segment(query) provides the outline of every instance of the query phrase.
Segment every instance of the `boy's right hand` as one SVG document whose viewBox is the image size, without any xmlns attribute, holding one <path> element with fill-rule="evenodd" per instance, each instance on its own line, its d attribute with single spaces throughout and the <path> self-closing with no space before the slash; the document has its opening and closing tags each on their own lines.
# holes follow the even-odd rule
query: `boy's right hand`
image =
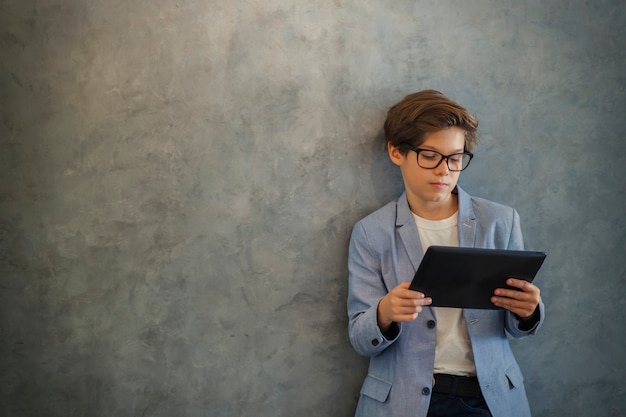
<svg viewBox="0 0 626 417">
<path fill-rule="evenodd" d="M 393 322 L 407 322 L 415 320 L 421 312 L 423 306 L 431 305 L 432 299 L 420 292 L 409 290 L 410 282 L 404 282 L 394 288 L 379 301 L 377 312 L 377 319 L 379 327 L 382 332 L 386 332 L 390 327 Z"/>
</svg>

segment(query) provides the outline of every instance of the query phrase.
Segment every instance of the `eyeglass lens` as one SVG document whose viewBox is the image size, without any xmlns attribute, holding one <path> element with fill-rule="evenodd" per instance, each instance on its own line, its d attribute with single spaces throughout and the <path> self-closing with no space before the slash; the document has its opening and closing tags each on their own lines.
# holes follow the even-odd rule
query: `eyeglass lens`
<svg viewBox="0 0 626 417">
<path fill-rule="evenodd" d="M 422 150 L 417 153 L 418 166 L 428 169 L 433 169 L 440 165 L 440 164 L 445 158 L 449 169 L 452 171 L 459 171 L 463 170 L 468 166 L 471 159 L 470 155 L 463 153 L 446 156 L 434 151 Z"/>
</svg>

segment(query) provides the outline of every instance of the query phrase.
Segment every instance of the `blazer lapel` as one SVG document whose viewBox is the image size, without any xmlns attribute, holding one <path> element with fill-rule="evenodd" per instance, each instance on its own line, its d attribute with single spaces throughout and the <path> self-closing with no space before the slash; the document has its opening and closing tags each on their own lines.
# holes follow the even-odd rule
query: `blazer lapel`
<svg viewBox="0 0 626 417">
<path fill-rule="evenodd" d="M 416 225 L 409 207 L 405 192 L 397 201 L 396 226 L 401 239 L 408 253 L 408 257 L 416 271 L 424 255 L 424 251 L 421 245 Z M 459 207 L 459 247 L 475 247 L 476 219 L 471 200 L 471 197 L 458 186 L 455 191 L 458 195 Z"/>
<path fill-rule="evenodd" d="M 457 187 L 456 191 L 458 195 L 459 209 L 459 217 L 458 221 L 459 235 L 459 247 L 475 247 L 476 219 L 471 200 L 471 197 L 458 186 Z"/>
<path fill-rule="evenodd" d="M 396 224 L 397 229 L 402 242 L 407 251 L 408 256 L 415 271 L 417 269 L 423 257 L 424 252 L 419 239 L 419 235 L 415 221 L 409 207 L 405 192 L 397 201 Z"/>
<path fill-rule="evenodd" d="M 416 271 L 424 255 L 424 251 L 419 238 L 419 233 L 414 219 L 409 207 L 405 192 L 397 201 L 396 222 L 396 227 L 401 240 L 406 250 L 414 271 Z M 423 317 L 430 319 L 436 319 L 434 309 L 427 305 L 422 312 Z"/>
</svg>

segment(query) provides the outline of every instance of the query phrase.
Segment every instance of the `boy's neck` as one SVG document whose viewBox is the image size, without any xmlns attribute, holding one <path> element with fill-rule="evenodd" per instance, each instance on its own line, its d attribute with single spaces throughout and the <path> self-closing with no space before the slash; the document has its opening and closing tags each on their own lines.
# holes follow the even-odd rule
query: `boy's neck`
<svg viewBox="0 0 626 417">
<path fill-rule="evenodd" d="M 411 212 L 422 218 L 429 220 L 441 220 L 449 218 L 458 211 L 458 196 L 452 193 L 447 200 L 438 202 L 420 202 L 419 204 L 409 201 L 409 205 Z"/>
</svg>

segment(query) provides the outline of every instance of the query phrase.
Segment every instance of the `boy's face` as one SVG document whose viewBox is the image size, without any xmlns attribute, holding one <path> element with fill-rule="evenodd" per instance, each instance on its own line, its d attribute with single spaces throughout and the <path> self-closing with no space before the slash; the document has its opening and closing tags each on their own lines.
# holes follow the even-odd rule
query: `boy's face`
<svg viewBox="0 0 626 417">
<path fill-rule="evenodd" d="M 410 208 L 416 214 L 422 217 L 434 220 L 445 218 L 453 214 L 457 209 L 457 202 L 451 193 L 457 184 L 460 172 L 450 171 L 445 160 L 433 169 L 425 169 L 418 165 L 416 152 L 410 150 L 404 155 L 395 147 L 388 145 L 389 154 L 393 163 L 400 167 L 404 182 Z M 463 153 L 465 142 L 464 131 L 458 127 L 452 127 L 427 134 L 424 142 L 417 148 L 433 150 L 445 155 Z"/>
</svg>

